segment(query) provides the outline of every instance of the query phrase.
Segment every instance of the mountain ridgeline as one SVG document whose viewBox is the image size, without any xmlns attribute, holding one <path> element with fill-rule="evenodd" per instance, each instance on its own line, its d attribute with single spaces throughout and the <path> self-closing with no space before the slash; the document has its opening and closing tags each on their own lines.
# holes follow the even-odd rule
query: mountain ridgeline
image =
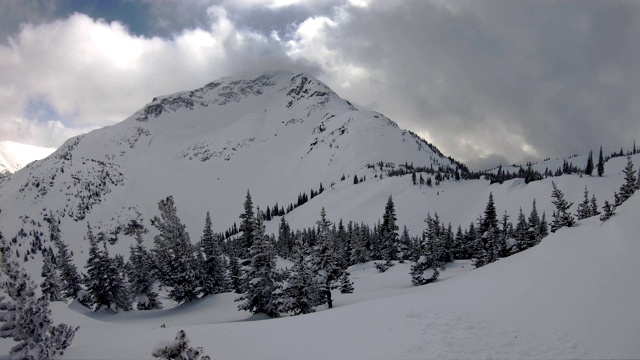
<svg viewBox="0 0 640 360">
<path fill-rule="evenodd" d="M 245 75 L 220 79 L 195 90 L 158 97 L 122 122 L 70 139 L 49 157 L 35 162 L 0 182 L 0 227 L 8 238 L 20 233 L 47 237 L 43 219 L 53 216 L 60 219 L 60 226 L 68 242 L 81 241 L 88 221 L 99 230 L 117 235 L 130 220 L 146 221 L 156 213 L 158 201 L 171 194 L 179 204 L 190 204 L 182 213 L 186 226 L 195 233 L 200 228 L 205 212 L 212 211 L 219 231 L 233 225 L 242 211 L 241 202 L 247 189 L 251 190 L 255 203 L 263 208 L 273 206 L 274 215 L 291 211 L 325 190 L 339 185 L 346 186 L 412 172 L 424 173 L 424 181 L 458 180 L 470 174 L 465 166 L 444 155 L 436 148 L 410 131 L 402 130 L 391 120 L 376 112 L 360 111 L 312 76 L 287 72 L 272 72 L 256 75 Z"/>
</svg>

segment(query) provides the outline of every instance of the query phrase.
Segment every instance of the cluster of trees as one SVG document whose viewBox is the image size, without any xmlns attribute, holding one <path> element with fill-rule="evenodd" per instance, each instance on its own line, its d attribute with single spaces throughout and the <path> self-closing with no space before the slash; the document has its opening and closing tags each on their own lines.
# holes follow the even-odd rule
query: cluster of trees
<svg viewBox="0 0 640 360">
<path fill-rule="evenodd" d="M 29 275 L 16 261 L 12 260 L 10 249 L 0 232 L 0 293 L 0 337 L 11 339 L 17 343 L 8 351 L 11 357 L 17 359 L 51 359 L 63 354 L 64 350 L 70 345 L 78 329 L 63 323 L 57 325 L 53 324 L 49 307 L 49 298 L 45 296 L 36 296 L 36 285 L 31 279 Z"/>
</svg>

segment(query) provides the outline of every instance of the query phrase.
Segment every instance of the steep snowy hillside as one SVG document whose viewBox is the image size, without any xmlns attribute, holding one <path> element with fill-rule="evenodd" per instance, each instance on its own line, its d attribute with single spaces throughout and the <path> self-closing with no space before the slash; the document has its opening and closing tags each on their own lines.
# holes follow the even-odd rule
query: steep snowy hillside
<svg viewBox="0 0 640 360">
<path fill-rule="evenodd" d="M 233 294 L 218 294 L 172 310 L 152 311 L 114 315 L 92 313 L 76 304 L 55 304 L 54 315 L 58 319 L 83 326 L 65 358 L 149 359 L 151 349 L 160 341 L 172 339 L 179 329 L 185 330 L 194 346 L 202 346 L 212 358 L 237 359 L 354 359 L 421 359 L 444 358 L 467 359 L 487 358 L 510 359 L 604 359 L 639 358 L 640 348 L 637 336 L 640 331 L 640 313 L 636 310 L 640 297 L 640 284 L 637 280 L 640 224 L 636 219 L 640 208 L 640 197 L 636 195 L 622 205 L 609 221 L 602 223 L 595 217 L 578 222 L 575 227 L 562 229 L 546 238 L 535 247 L 477 270 L 466 272 L 470 265 L 464 262 L 449 266 L 439 282 L 413 288 L 408 275 L 408 265 L 398 264 L 382 275 L 369 264 L 360 264 L 349 268 L 357 291 L 348 295 L 336 294 L 337 308 L 306 315 L 270 320 L 236 311 Z"/>
<path fill-rule="evenodd" d="M 42 219 L 51 212 L 61 218 L 61 228 L 67 242 L 82 244 L 77 254 L 77 264 L 84 264 L 82 241 L 88 221 L 99 230 L 112 231 L 132 219 L 148 219 L 157 214 L 157 202 L 173 194 L 183 220 L 194 235 L 201 232 L 206 211 L 212 211 L 215 231 L 224 231 L 238 220 L 246 190 L 251 189 L 255 205 L 272 206 L 277 202 L 283 207 L 295 202 L 299 194 L 318 190 L 321 184 L 328 190 L 333 183 L 351 184 L 354 176 L 372 181 L 376 170 L 372 166 L 380 161 L 385 167 L 403 164 L 457 170 L 457 164 L 411 132 L 401 130 L 394 122 L 379 113 L 359 111 L 322 83 L 308 75 L 283 72 L 273 72 L 260 75 L 244 75 L 212 82 L 200 89 L 159 97 L 121 123 L 70 139 L 48 158 L 29 165 L 0 184 L 0 227 L 9 239 L 21 229 L 27 234 L 33 228 L 46 234 Z M 119 247 L 126 252 L 126 242 Z"/>
<path fill-rule="evenodd" d="M 35 160 L 39 160 L 46 157 L 55 151 L 55 148 L 49 148 L 30 145 L 7 141 L 0 141 L 0 173 L 13 173 Z"/>
</svg>

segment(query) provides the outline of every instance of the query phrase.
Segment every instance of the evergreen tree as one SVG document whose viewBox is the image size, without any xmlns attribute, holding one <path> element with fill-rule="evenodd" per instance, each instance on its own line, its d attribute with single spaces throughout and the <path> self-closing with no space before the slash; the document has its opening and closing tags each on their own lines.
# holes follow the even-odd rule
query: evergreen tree
<svg viewBox="0 0 640 360">
<path fill-rule="evenodd" d="M 255 231 L 255 226 L 256 220 L 253 208 L 253 204 L 251 196 L 248 189 L 247 192 L 244 204 L 244 212 L 239 216 L 241 220 L 239 231 L 242 232 L 242 236 L 240 238 L 240 245 L 238 255 L 241 259 L 246 259 L 249 255 L 249 250 L 253 243 L 253 234 Z M 249 262 L 247 261 L 242 263 L 245 265 Z"/>
<path fill-rule="evenodd" d="M 618 206 L 624 202 L 633 195 L 636 189 L 636 181 L 637 181 L 633 167 L 631 156 L 627 156 L 627 164 L 623 172 L 625 176 L 625 183 L 620 187 L 619 194 L 619 201 L 614 205 Z"/>
<path fill-rule="evenodd" d="M 587 163 L 584 170 L 585 174 L 591 176 L 593 172 L 594 168 L 593 155 L 592 151 L 590 151 L 588 157 Z"/>
<path fill-rule="evenodd" d="M 322 207 L 321 214 L 321 218 L 316 222 L 317 226 L 318 236 L 314 254 L 313 264 L 320 292 L 323 297 L 323 304 L 325 301 L 330 309 L 333 305 L 331 290 L 336 287 L 336 284 L 342 272 L 337 263 L 330 230 L 331 222 L 326 219 L 326 211 Z"/>
<path fill-rule="evenodd" d="M 225 288 L 225 273 L 224 260 L 219 241 L 219 237 L 213 233 L 210 213 L 207 212 L 205 220 L 205 226 L 201 240 L 203 251 L 205 257 L 204 261 L 202 291 L 204 296 L 223 292 Z"/>
<path fill-rule="evenodd" d="M 81 277 L 73 261 L 72 255 L 69 253 L 68 246 L 61 238 L 58 223 L 51 213 L 49 220 L 50 239 L 54 244 L 58 251 L 57 258 L 57 267 L 60 273 L 60 277 L 62 285 L 62 291 L 64 296 L 71 299 L 75 298 L 78 293 L 81 289 Z"/>
<path fill-rule="evenodd" d="M 554 212 L 553 221 L 551 227 L 551 231 L 554 232 L 563 227 L 572 227 L 575 221 L 573 217 L 569 211 L 569 209 L 573 204 L 564 199 L 564 195 L 562 191 L 557 188 L 555 182 L 552 182 L 553 191 L 551 196 L 555 200 L 552 200 L 552 204 L 555 205 L 556 209 Z"/>
<path fill-rule="evenodd" d="M 154 216 L 150 223 L 160 232 L 154 238 L 154 247 L 152 251 L 156 273 L 161 284 L 169 289 L 168 297 L 177 302 L 189 302 L 196 299 L 200 291 L 199 287 L 199 276 L 197 272 L 196 261 L 188 233 L 177 215 L 177 210 L 172 196 L 168 196 L 165 200 L 161 200 L 158 206 L 161 216 Z"/>
<path fill-rule="evenodd" d="M 294 263 L 289 280 L 284 289 L 285 304 L 282 310 L 293 313 L 295 315 L 311 313 L 315 311 L 313 307 L 317 304 L 321 303 L 321 295 L 318 288 L 310 261 L 309 248 L 299 236 L 296 240 L 294 248 Z"/>
<path fill-rule="evenodd" d="M 599 177 L 602 177 L 604 173 L 605 168 L 604 163 L 603 153 L 602 150 L 602 146 L 600 146 L 599 156 L 597 166 L 597 172 Z"/>
<path fill-rule="evenodd" d="M 528 221 L 528 226 L 527 239 L 528 247 L 530 247 L 538 244 L 543 236 L 541 231 L 542 231 L 541 227 L 542 221 L 539 217 L 536 204 L 536 200 L 534 198 L 532 205 L 532 210 L 529 216 Z"/>
<path fill-rule="evenodd" d="M 263 220 L 263 215 L 258 208 L 256 221 L 252 238 L 253 241 L 250 249 L 250 264 L 246 269 L 245 276 L 246 292 L 235 300 L 241 302 L 238 307 L 239 310 L 249 311 L 253 313 L 264 313 L 271 317 L 278 317 L 282 306 L 280 297 L 278 295 L 279 285 L 275 279 L 276 264 L 274 251 L 271 248 L 271 243 L 269 238 L 265 233 L 265 228 Z"/>
<path fill-rule="evenodd" d="M 162 304 L 157 293 L 153 291 L 156 278 L 152 260 L 150 253 L 143 244 L 143 237 L 148 231 L 142 224 L 135 220 L 131 220 L 124 229 L 124 235 L 135 236 L 136 244 L 130 246 L 129 264 L 127 268 L 127 276 L 130 285 L 129 290 L 132 296 L 138 299 L 136 306 L 138 310 L 162 309 Z"/>
<path fill-rule="evenodd" d="M 521 208 L 520 208 L 516 224 L 514 236 L 516 241 L 516 245 L 514 247 L 514 251 L 521 251 L 525 250 L 531 246 L 529 235 L 529 225 Z"/>
<path fill-rule="evenodd" d="M 231 252 L 229 256 L 227 280 L 228 281 L 227 290 L 232 291 L 239 294 L 244 292 L 242 280 L 242 271 L 240 266 L 238 257 L 236 256 L 235 252 Z"/>
<path fill-rule="evenodd" d="M 603 212 L 600 217 L 600 220 L 604 222 L 608 220 L 611 216 L 615 214 L 615 205 L 610 204 L 606 199 L 603 206 Z"/>
<path fill-rule="evenodd" d="M 389 196 L 385 209 L 382 226 L 380 230 L 381 234 L 381 247 L 382 259 L 388 261 L 397 260 L 397 253 L 399 245 L 398 242 L 398 227 L 396 224 L 396 214 L 392 196 Z"/>
<path fill-rule="evenodd" d="M 437 280 L 439 276 L 439 268 L 444 270 L 444 263 L 440 260 L 442 256 L 441 249 L 439 242 L 439 225 L 437 220 L 428 213 L 425 221 L 427 226 L 423 233 L 422 238 L 416 250 L 417 260 L 410 266 L 410 274 L 412 278 L 412 283 L 416 286 L 427 284 Z M 431 277 L 425 279 L 424 272 L 429 269 L 432 269 Z"/>
<path fill-rule="evenodd" d="M 64 350 L 70 345 L 78 328 L 73 328 L 66 324 L 53 325 L 50 315 L 49 302 L 46 296 L 37 298 L 35 293 L 36 285 L 30 278 L 26 271 L 10 258 L 10 250 L 0 232 L 0 337 L 11 339 L 18 343 L 9 350 L 9 354 L 12 358 L 33 360 L 40 359 L 51 359 L 63 355 Z"/>
<path fill-rule="evenodd" d="M 595 196 L 596 195 L 592 195 L 590 202 L 591 212 L 592 216 L 595 216 L 600 214 L 600 212 L 598 209 L 597 200 Z"/>
<path fill-rule="evenodd" d="M 494 199 L 492 193 L 490 192 L 489 198 L 484 212 L 484 216 L 481 221 L 479 228 L 480 234 L 484 234 L 490 229 L 498 229 L 498 221 L 496 208 L 494 203 Z"/>
<path fill-rule="evenodd" d="M 362 263 L 366 262 L 370 260 L 370 256 L 369 251 L 367 248 L 367 243 L 365 233 L 364 235 L 365 230 L 360 226 L 356 224 L 353 231 L 353 236 L 352 247 L 350 257 L 350 264 L 355 264 Z"/>
<path fill-rule="evenodd" d="M 409 235 L 408 229 L 406 225 L 404 225 L 402 233 L 399 242 L 399 251 L 398 255 L 401 262 L 404 262 L 404 260 L 409 260 L 411 257 L 410 251 L 411 245 L 411 239 Z"/>
<path fill-rule="evenodd" d="M 588 218 L 594 215 L 592 212 L 592 208 L 591 203 L 589 198 L 589 194 L 586 185 L 583 194 L 584 194 L 584 198 L 582 202 L 578 205 L 577 209 L 577 213 L 576 215 L 578 220 L 580 220 Z"/>
<path fill-rule="evenodd" d="M 342 275 L 340 278 L 340 284 L 339 288 L 341 293 L 344 294 L 348 294 L 353 293 L 354 289 L 353 284 L 349 277 L 349 273 L 347 271 L 343 271 Z"/>
<path fill-rule="evenodd" d="M 55 265 L 55 260 L 52 253 L 49 251 L 43 251 L 43 263 L 41 275 L 43 279 L 43 281 L 40 286 L 43 295 L 49 302 L 63 300 L 61 289 L 61 281 Z"/>
</svg>

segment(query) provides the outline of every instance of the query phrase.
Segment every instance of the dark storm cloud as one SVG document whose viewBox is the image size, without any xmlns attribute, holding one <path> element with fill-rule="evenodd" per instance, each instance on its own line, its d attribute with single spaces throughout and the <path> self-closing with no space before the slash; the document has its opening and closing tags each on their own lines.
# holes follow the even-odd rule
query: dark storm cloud
<svg viewBox="0 0 640 360">
<path fill-rule="evenodd" d="M 406 1 L 390 7 L 349 8 L 349 19 L 330 31 L 327 42 L 344 57 L 373 73 L 380 88 L 356 87 L 346 91 L 345 96 L 355 96 L 360 103 L 366 103 L 366 97 L 374 93 L 379 108 L 406 127 L 427 131 L 431 139 L 447 153 L 465 160 L 499 153 L 511 162 L 521 161 L 529 156 L 561 156 L 596 149 L 601 143 L 612 148 L 627 146 L 640 134 L 640 42 L 636 39 L 640 31 L 640 2 L 567 1 L 559 2 L 541 1 L 531 2 L 477 1 L 449 3 L 450 8 L 423 1 Z"/>
</svg>

